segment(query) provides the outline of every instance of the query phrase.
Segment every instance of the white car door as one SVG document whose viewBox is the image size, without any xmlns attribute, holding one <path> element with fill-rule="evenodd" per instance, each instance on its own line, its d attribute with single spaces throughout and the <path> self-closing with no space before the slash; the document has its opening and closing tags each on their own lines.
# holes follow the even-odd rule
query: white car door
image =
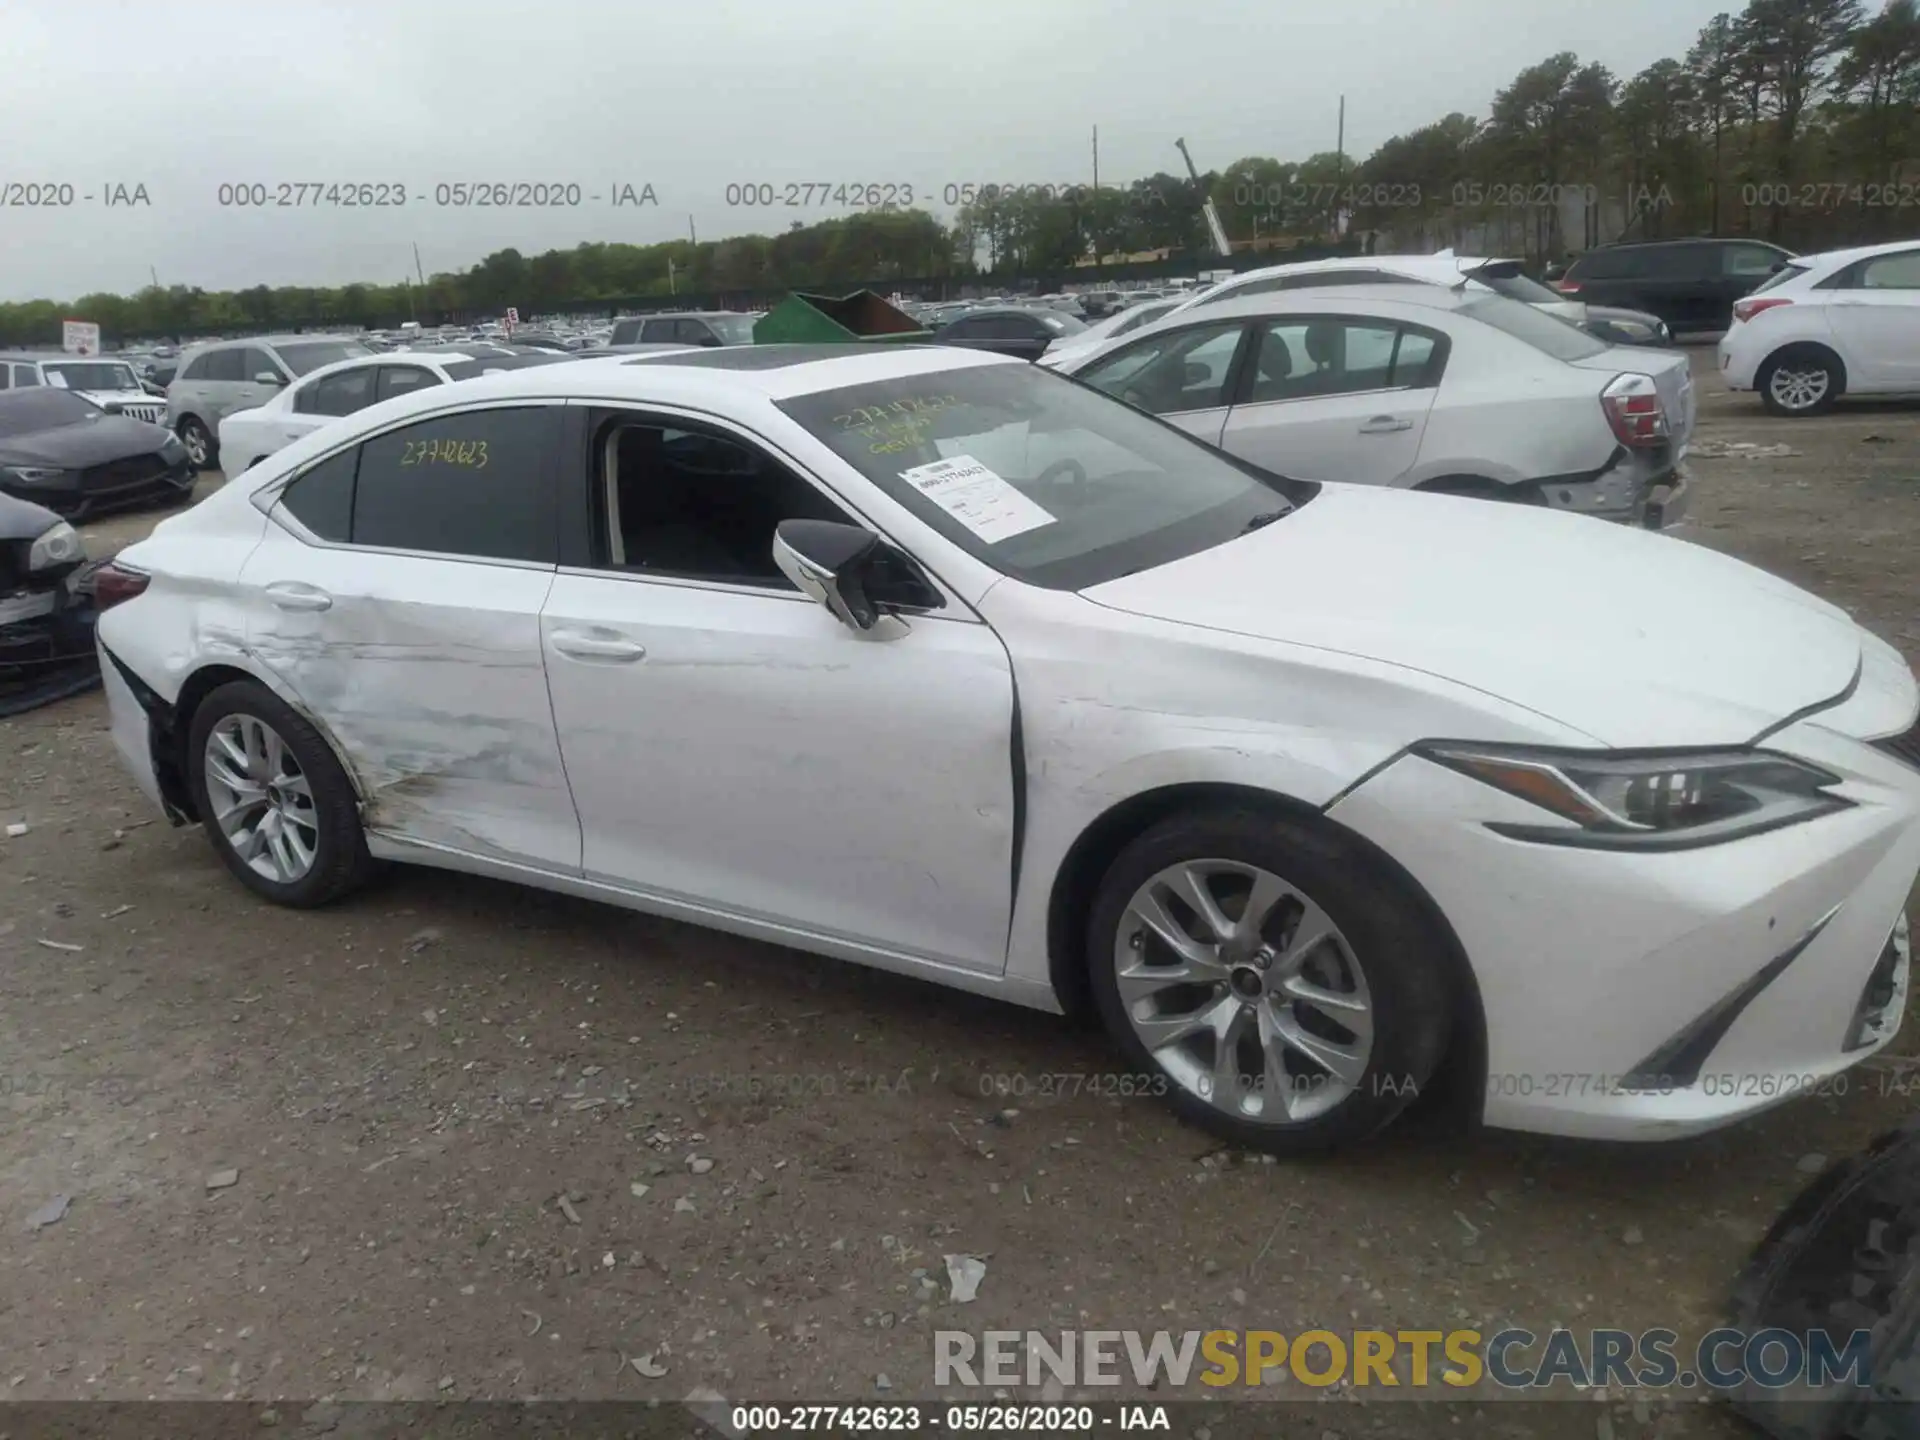
<svg viewBox="0 0 1920 1440">
<path fill-rule="evenodd" d="M 665 415 L 620 410 L 593 413 L 593 563 L 561 569 L 541 619 L 554 715 L 580 815 L 586 875 L 715 915 L 772 921 L 822 937 L 997 974 L 1005 965 L 1014 844 L 1013 693 L 1009 658 L 995 633 L 955 600 L 885 640 L 854 632 L 788 584 L 772 562 L 772 531 L 782 518 L 851 519 L 815 485 L 743 433 Z"/>
<path fill-rule="evenodd" d="M 1311 480 L 1390 485 L 1415 465 L 1447 348 L 1440 334 L 1382 319 L 1292 314 L 1261 322 L 1219 444 L 1230 453 L 1280 474 Z"/>
<path fill-rule="evenodd" d="M 1185 429 L 1210 444 L 1218 444 L 1227 419 L 1229 387 L 1237 372 L 1236 363 L 1245 346 L 1248 326 L 1244 318 L 1198 323 L 1158 332 L 1103 354 L 1097 361 L 1073 371 L 1079 379 Z"/>
<path fill-rule="evenodd" d="M 1881 255 L 1861 262 L 1851 283 L 1831 292 L 1827 308 L 1831 326 L 1848 365 L 1848 391 L 1920 391 L 1920 248 Z"/>
<path fill-rule="evenodd" d="M 242 569 L 240 589 L 248 615 L 246 643 L 331 735 L 361 791 L 369 830 L 417 843 L 578 874 L 580 829 L 555 736 L 540 637 L 540 614 L 557 568 L 554 473 L 564 431 L 565 406 L 524 404 L 451 412 L 390 430 L 302 470 L 281 494 L 263 540 Z"/>
</svg>

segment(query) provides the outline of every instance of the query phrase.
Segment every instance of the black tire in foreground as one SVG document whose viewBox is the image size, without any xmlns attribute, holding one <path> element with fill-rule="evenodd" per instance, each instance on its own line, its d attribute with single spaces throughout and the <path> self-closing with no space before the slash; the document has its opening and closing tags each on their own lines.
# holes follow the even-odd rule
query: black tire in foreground
<svg viewBox="0 0 1920 1440">
<path fill-rule="evenodd" d="M 1238 1146 L 1285 1155 L 1330 1150 L 1366 1139 L 1393 1121 L 1432 1079 L 1447 1049 L 1453 1011 L 1449 946 L 1423 908 L 1359 844 L 1325 821 L 1228 807 L 1177 814 L 1140 835 L 1114 860 L 1093 901 L 1086 955 L 1093 996 L 1105 1026 L 1128 1060 L 1184 1118 Z"/>
<path fill-rule="evenodd" d="M 248 887 L 269 900 L 297 909 L 329 904 L 361 885 L 372 871 L 353 787 L 327 742 L 306 719 L 256 681 L 234 681 L 211 692 L 193 713 L 186 758 L 203 827 L 226 866 Z"/>
</svg>

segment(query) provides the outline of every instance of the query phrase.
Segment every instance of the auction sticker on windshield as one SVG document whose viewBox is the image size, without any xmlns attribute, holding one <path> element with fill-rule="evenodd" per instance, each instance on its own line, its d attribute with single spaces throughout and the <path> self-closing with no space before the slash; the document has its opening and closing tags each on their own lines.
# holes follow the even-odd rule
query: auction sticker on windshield
<svg viewBox="0 0 1920 1440">
<path fill-rule="evenodd" d="M 1054 522 L 1056 517 L 970 455 L 958 455 L 902 471 L 899 476 L 983 541 L 993 544 Z"/>
</svg>

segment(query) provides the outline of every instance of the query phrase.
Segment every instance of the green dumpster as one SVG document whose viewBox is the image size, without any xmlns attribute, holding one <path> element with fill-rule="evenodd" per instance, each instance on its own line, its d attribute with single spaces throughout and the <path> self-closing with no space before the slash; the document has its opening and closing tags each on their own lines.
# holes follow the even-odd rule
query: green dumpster
<svg viewBox="0 0 1920 1440">
<path fill-rule="evenodd" d="M 792 293 L 756 322 L 754 333 L 755 344 L 790 343 L 911 342 L 929 340 L 931 335 L 909 316 L 869 289 L 841 297 Z"/>
</svg>

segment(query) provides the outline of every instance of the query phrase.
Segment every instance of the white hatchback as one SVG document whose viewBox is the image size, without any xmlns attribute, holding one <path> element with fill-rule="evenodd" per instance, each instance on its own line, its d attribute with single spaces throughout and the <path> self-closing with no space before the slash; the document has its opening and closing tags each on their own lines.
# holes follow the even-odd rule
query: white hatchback
<svg viewBox="0 0 1920 1440">
<path fill-rule="evenodd" d="M 100 570 L 98 633 L 114 743 L 145 794 L 176 823 L 198 822 L 238 881 L 272 902 L 311 907 L 347 893 L 379 859 L 438 866 L 590 897 L 1056 1011 L 1085 1004 L 1103 1018 L 1129 1069 L 1121 1095 L 1160 1095 L 1234 1144 L 1299 1151 L 1363 1139 L 1445 1075 L 1493 1124 L 1586 1136 L 1657 1139 L 1717 1126 L 1822 1084 L 1889 1043 L 1906 1005 L 1909 895 L 1920 867 L 1920 689 L 1899 654 L 1833 606 L 1707 548 L 1544 510 L 1272 477 L 1094 390 L 1032 365 L 947 347 L 746 346 L 528 368 L 401 396 L 306 435 Z"/>
<path fill-rule="evenodd" d="M 1796 257 L 1788 261 L 1767 283 L 1734 304 L 1732 323 L 1719 344 L 1719 364 L 1729 390 L 1758 392 L 1770 413 L 1795 417 L 1821 413 L 1843 395 L 1920 395 L 1920 241 L 1908 241 Z"/>
</svg>

